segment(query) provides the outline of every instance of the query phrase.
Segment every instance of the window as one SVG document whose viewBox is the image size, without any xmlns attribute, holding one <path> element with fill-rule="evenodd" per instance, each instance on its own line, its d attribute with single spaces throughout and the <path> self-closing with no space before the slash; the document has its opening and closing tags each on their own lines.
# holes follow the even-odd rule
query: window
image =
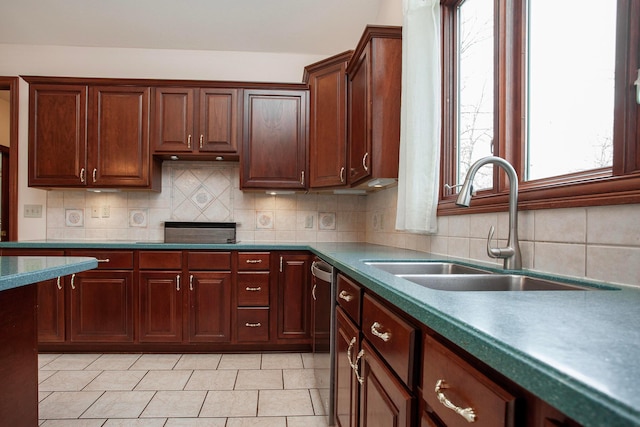
<svg viewBox="0 0 640 427">
<path fill-rule="evenodd" d="M 640 116 L 633 84 L 639 67 L 640 29 L 640 0 L 619 0 L 590 4 L 577 0 L 557 2 L 538 0 L 442 0 L 443 84 L 443 118 L 440 214 L 459 213 L 454 203 L 455 191 L 444 186 L 462 183 L 471 162 L 490 154 L 504 158 L 514 165 L 520 179 L 520 207 L 528 209 L 625 203 L 640 203 Z M 474 187 L 480 190 L 471 210 L 500 210 L 506 202 L 508 179 L 500 172 L 487 166 L 480 170 L 485 176 L 476 176 Z"/>
</svg>

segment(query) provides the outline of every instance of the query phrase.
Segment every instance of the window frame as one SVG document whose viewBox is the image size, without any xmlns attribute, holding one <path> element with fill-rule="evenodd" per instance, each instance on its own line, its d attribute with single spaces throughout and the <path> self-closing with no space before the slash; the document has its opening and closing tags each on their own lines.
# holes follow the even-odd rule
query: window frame
<svg viewBox="0 0 640 427">
<path fill-rule="evenodd" d="M 617 0 L 613 148 L 613 166 L 536 180 L 519 182 L 519 210 L 640 203 L 640 109 L 636 101 L 635 81 L 640 63 L 640 0 Z M 494 77 L 494 155 L 504 158 L 514 166 L 520 178 L 524 176 L 525 162 L 526 62 L 526 0 L 494 0 L 496 35 L 494 42 Z M 457 35 L 457 8 L 465 0 L 441 0 L 442 41 L 442 123 L 439 215 L 452 215 L 506 210 L 508 206 L 508 180 L 502 169 L 494 168 L 494 188 L 479 192 L 469 208 L 461 208 L 455 205 L 456 192 L 444 186 L 456 184 L 456 134 L 457 70 L 456 57 Z"/>
</svg>

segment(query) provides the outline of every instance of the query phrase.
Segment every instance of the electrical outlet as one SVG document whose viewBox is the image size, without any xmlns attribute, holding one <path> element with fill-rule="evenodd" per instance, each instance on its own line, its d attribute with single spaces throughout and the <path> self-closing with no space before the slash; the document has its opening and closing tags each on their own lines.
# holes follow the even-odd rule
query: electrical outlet
<svg viewBox="0 0 640 427">
<path fill-rule="evenodd" d="M 305 219 L 305 228 L 309 229 L 313 228 L 314 218 L 314 216 L 312 215 L 307 215 Z"/>
<path fill-rule="evenodd" d="M 110 206 L 108 205 L 103 205 L 101 214 L 102 218 L 109 218 L 110 216 Z"/>
<path fill-rule="evenodd" d="M 94 218 L 99 218 L 100 216 L 100 210 L 98 206 L 93 206 L 91 209 L 91 217 Z"/>
<path fill-rule="evenodd" d="M 24 205 L 24 218 L 42 218 L 42 205 Z"/>
</svg>

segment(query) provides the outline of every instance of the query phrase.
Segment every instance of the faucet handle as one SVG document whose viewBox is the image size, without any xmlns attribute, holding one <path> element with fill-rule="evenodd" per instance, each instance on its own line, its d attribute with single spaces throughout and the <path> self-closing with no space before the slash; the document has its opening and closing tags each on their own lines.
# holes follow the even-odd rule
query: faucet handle
<svg viewBox="0 0 640 427">
<path fill-rule="evenodd" d="M 495 232 L 495 227 L 491 226 L 488 234 L 487 243 L 487 253 L 489 257 L 494 258 L 503 258 L 501 259 L 507 258 L 511 256 L 515 253 L 514 249 L 510 247 L 502 248 L 497 247 L 495 248 L 491 246 L 491 241 Z"/>
</svg>

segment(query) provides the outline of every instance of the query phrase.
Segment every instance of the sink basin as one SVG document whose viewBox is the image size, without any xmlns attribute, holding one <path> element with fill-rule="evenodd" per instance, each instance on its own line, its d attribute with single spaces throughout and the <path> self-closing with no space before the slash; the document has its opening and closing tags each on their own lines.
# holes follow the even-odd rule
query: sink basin
<svg viewBox="0 0 640 427">
<path fill-rule="evenodd" d="M 400 261 L 372 261 L 364 263 L 395 275 L 415 275 L 426 274 L 430 275 L 475 274 L 489 273 L 488 271 L 476 268 L 449 262 L 422 262 Z"/>
<path fill-rule="evenodd" d="M 432 289 L 450 291 L 524 291 L 591 290 L 596 290 L 596 288 L 558 282 L 525 276 L 508 274 L 472 274 L 463 276 L 416 274 L 398 274 L 397 276 Z"/>
</svg>

